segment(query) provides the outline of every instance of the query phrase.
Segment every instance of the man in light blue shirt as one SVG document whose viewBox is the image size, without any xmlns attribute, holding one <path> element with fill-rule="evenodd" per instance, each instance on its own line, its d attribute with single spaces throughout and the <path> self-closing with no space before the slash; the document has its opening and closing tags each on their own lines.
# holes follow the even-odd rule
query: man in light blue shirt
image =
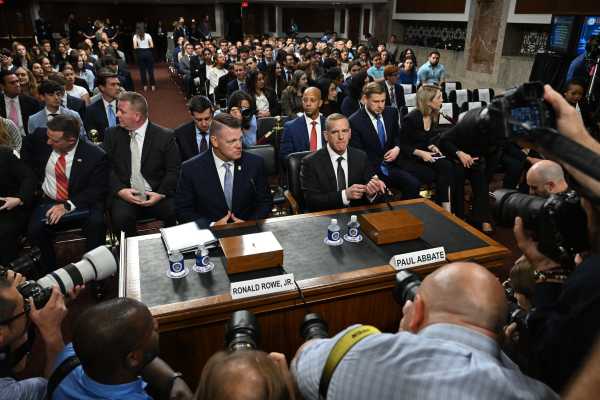
<svg viewBox="0 0 600 400">
<path fill-rule="evenodd" d="M 427 277 L 418 289 L 415 298 L 405 303 L 399 332 L 395 334 L 377 334 L 368 336 L 353 346 L 344 356 L 331 376 L 327 393 L 327 400 L 378 399 L 473 399 L 558 399 L 557 395 L 544 384 L 524 375 L 502 351 L 498 343 L 506 320 L 507 306 L 503 289 L 496 277 L 484 268 L 474 263 L 459 262 L 444 266 Z M 325 363 L 333 347 L 346 330 L 332 338 L 312 340 L 302 345 L 292 363 L 292 370 L 300 391 L 305 399 L 318 399 L 320 381 Z"/>
<path fill-rule="evenodd" d="M 379 82 L 383 82 L 384 80 L 384 71 L 383 62 L 381 56 L 377 53 L 373 58 L 373 65 L 367 70 L 367 74 L 371 77 L 372 77 L 374 81 Z"/>
<path fill-rule="evenodd" d="M 428 61 L 420 67 L 417 74 L 418 76 L 418 81 L 422 84 L 431 84 L 440 85 L 445 79 L 446 71 L 443 65 L 439 63 L 440 57 L 440 53 L 436 51 L 433 51 L 429 53 Z"/>
</svg>

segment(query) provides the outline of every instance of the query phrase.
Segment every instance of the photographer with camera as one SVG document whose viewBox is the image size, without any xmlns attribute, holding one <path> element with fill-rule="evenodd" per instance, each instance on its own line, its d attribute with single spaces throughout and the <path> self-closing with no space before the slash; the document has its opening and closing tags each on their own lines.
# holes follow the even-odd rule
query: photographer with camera
<svg viewBox="0 0 600 400">
<path fill-rule="evenodd" d="M 571 183 L 582 197 L 581 203 L 587 216 L 587 227 L 590 245 L 590 253 L 571 273 L 559 262 L 540 251 L 539 246 L 525 229 L 523 219 L 519 217 L 515 219 L 514 231 L 518 246 L 536 270 L 536 283 L 533 295 L 535 309 L 529 314 L 527 333 L 531 338 L 531 346 L 527 349 L 532 375 L 545 382 L 558 391 L 562 390 L 577 370 L 581 368 L 600 331 L 600 296 L 596 285 L 600 278 L 600 257 L 597 253 L 600 249 L 600 224 L 598 202 L 600 195 L 600 181 L 582 171 L 583 167 L 576 168 L 573 161 L 569 163 L 564 161 L 567 153 L 553 154 L 534 142 L 535 147 L 542 153 L 559 161 L 572 178 Z M 597 165 L 600 154 L 600 143 L 596 142 L 587 132 L 576 110 L 556 92 L 546 85 L 543 99 L 554 109 L 556 117 L 556 126 L 561 135 L 593 152 L 593 159 L 582 159 L 582 164 Z"/>
<path fill-rule="evenodd" d="M 352 346 L 331 370 L 330 361 L 339 342 L 346 339 L 345 334 L 355 328 L 346 329 L 331 339 L 319 339 L 306 342 L 298 351 L 292 363 L 292 372 L 304 399 L 318 399 L 320 395 L 329 399 L 388 399 L 392 398 L 439 399 L 451 398 L 470 399 L 515 399 L 519 398 L 552 399 L 558 397 L 547 386 L 522 374 L 517 367 L 501 350 L 499 344 L 506 319 L 507 307 L 503 288 L 494 275 L 480 265 L 466 262 L 457 262 L 442 267 L 426 277 L 417 289 L 413 300 L 405 301 L 399 333 L 393 334 L 370 334 Z M 404 292 L 414 292 L 416 284 L 412 283 L 405 286 Z M 324 368 L 328 373 L 328 386 L 324 384 Z"/>
<path fill-rule="evenodd" d="M 158 357 L 159 349 L 159 340 L 156 323 L 147 307 L 143 303 L 127 298 L 117 298 L 100 303 L 84 311 L 76 321 L 73 333 L 73 342 L 66 345 L 58 357 L 53 374 L 50 379 L 48 397 L 55 400 L 70 399 L 152 399 L 146 391 L 147 384 L 160 398 L 174 400 L 186 400 L 192 398 L 192 393 L 180 374 L 174 371 Z"/>
<path fill-rule="evenodd" d="M 552 194 L 566 192 L 569 188 L 564 176 L 564 172 L 559 164 L 550 160 L 541 160 L 531 166 L 526 175 L 527 184 L 530 188 L 530 193 L 540 197 L 548 198 Z"/>
<path fill-rule="evenodd" d="M 47 381 L 43 378 L 31 378 L 18 381 L 14 378 L 14 374 L 22 370 L 27 362 L 27 357 L 33 343 L 33 332 L 30 322 L 36 327 L 45 347 L 45 358 L 44 377 L 49 377 L 57 357 L 64 345 L 61 329 L 62 322 L 67 313 L 63 297 L 59 290 L 54 288 L 49 300 L 42 308 L 38 309 L 31 298 L 25 299 L 18 289 L 19 285 L 25 282 L 25 278 L 20 274 L 8 270 L 0 279 L 0 400 L 35 399 L 45 399 Z"/>
</svg>

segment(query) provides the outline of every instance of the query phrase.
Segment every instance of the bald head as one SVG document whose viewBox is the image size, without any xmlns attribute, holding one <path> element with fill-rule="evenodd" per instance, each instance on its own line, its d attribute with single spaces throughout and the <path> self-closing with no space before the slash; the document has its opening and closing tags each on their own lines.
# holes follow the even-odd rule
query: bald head
<svg viewBox="0 0 600 400">
<path fill-rule="evenodd" d="M 321 98 L 321 91 L 316 87 L 309 87 L 304 91 L 304 95 L 310 95 L 314 96 L 318 99 L 320 100 Z"/>
<path fill-rule="evenodd" d="M 502 328 L 506 321 L 507 306 L 503 288 L 496 277 L 486 269 L 478 264 L 466 262 L 455 262 L 440 268 L 426 278 L 418 290 L 418 295 L 424 304 L 424 311 L 422 327 L 436 323 L 453 323 L 497 334 L 501 332 Z"/>
<path fill-rule="evenodd" d="M 567 190 L 568 186 L 565 180 L 563 169 L 558 163 L 550 160 L 542 160 L 532 165 L 532 166 L 527 173 L 526 180 L 531 189 L 532 193 L 544 197 L 548 197 L 550 194 L 557 193 Z"/>
</svg>

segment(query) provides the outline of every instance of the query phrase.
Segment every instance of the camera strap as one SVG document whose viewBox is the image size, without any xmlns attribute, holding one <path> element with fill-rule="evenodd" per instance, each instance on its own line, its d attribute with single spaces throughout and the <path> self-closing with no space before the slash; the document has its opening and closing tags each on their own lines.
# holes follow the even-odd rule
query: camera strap
<svg viewBox="0 0 600 400">
<path fill-rule="evenodd" d="M 377 328 L 367 325 L 361 325 L 349 330 L 341 337 L 340 337 L 330 352 L 325 364 L 320 380 L 319 389 L 320 396 L 323 400 L 327 397 L 327 393 L 330 381 L 338 365 L 351 348 L 352 348 L 359 342 L 365 338 L 372 335 L 381 333 Z"/>
<path fill-rule="evenodd" d="M 69 373 L 73 371 L 76 367 L 80 365 L 80 361 L 76 355 L 74 355 L 65 359 L 53 372 L 48 381 L 46 395 L 46 400 L 51 400 L 54 392 L 58 386 Z"/>
</svg>

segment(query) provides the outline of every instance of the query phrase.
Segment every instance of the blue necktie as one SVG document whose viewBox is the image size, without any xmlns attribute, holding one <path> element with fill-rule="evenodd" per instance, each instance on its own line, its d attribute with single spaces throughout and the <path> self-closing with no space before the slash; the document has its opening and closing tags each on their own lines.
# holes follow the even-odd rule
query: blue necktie
<svg viewBox="0 0 600 400">
<path fill-rule="evenodd" d="M 378 136 L 382 149 L 386 150 L 385 149 L 385 143 L 386 141 L 384 124 L 382 118 L 381 114 L 377 114 L 376 116 L 377 126 L 377 132 Z M 387 166 L 386 167 L 385 162 L 382 162 L 381 167 L 381 171 L 382 171 L 384 175 L 388 176 L 389 174 L 389 170 Z"/>
<path fill-rule="evenodd" d="M 111 104 L 108 104 L 108 123 L 109 127 L 113 127 L 117 125 L 116 118 L 113 108 Z"/>
<path fill-rule="evenodd" d="M 225 170 L 224 185 L 224 193 L 225 197 L 229 210 L 233 209 L 232 208 L 232 202 L 233 180 L 233 176 L 231 170 L 231 163 L 227 162 L 223 164 Z"/>
</svg>

